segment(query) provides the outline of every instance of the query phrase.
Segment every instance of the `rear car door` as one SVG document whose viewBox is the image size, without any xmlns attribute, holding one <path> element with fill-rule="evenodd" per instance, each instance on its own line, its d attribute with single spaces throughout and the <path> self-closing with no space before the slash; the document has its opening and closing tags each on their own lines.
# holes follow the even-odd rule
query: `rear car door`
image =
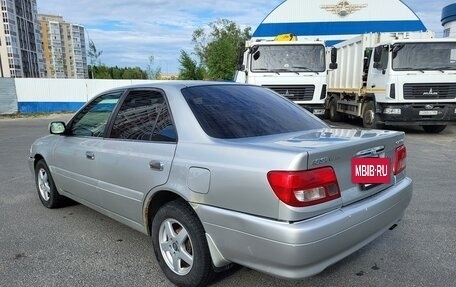
<svg viewBox="0 0 456 287">
<path fill-rule="evenodd" d="M 98 170 L 95 158 L 95 152 L 103 143 L 103 139 L 108 121 L 118 102 L 125 90 L 116 91 L 104 94 L 96 98 L 87 105 L 73 117 L 68 126 L 66 135 L 60 137 L 54 148 L 54 156 L 50 167 L 55 181 L 60 189 L 76 197 L 81 200 L 94 204 L 99 205 L 99 201 L 97 193 L 97 174 Z"/>
<path fill-rule="evenodd" d="M 167 182 L 177 143 L 177 138 L 170 111 L 164 92 L 153 89 L 133 89 L 128 92 L 112 122 L 109 136 L 104 140 L 103 147 L 97 151 L 97 158 L 99 195 L 102 200 L 104 208 L 124 218 L 142 224 L 142 208 L 145 196 L 153 188 Z"/>
</svg>

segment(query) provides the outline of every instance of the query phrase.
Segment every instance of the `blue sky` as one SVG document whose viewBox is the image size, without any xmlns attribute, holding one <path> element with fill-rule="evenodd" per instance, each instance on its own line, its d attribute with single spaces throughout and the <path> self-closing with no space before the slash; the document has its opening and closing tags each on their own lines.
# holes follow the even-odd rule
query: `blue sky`
<svg viewBox="0 0 456 287">
<path fill-rule="evenodd" d="M 100 60 L 107 65 L 130 66 L 139 66 L 143 68 L 147 66 L 149 56 L 154 56 L 156 65 L 161 67 L 163 73 L 177 73 L 179 66 L 178 59 L 181 49 L 191 52 L 193 48 L 191 41 L 192 32 L 197 28 L 204 27 L 210 22 L 223 18 L 234 21 L 243 27 L 252 26 L 252 33 L 266 15 L 284 0 L 255 0 L 243 1 L 221 0 L 201 0 L 197 1 L 181 0 L 137 0 L 133 1 L 119 0 L 37 0 L 38 6 L 38 12 L 63 16 L 66 22 L 84 25 L 89 35 L 99 50 L 104 50 Z M 455 2 L 455 0 L 403 0 L 421 19 L 429 30 L 435 31 L 437 36 L 441 36 L 443 28 L 440 23 L 442 8 Z"/>
</svg>

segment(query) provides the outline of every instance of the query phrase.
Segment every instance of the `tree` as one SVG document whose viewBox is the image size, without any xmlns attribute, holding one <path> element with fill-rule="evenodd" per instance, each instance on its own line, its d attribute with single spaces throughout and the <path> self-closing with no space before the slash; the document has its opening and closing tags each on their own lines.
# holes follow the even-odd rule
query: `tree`
<svg viewBox="0 0 456 287">
<path fill-rule="evenodd" d="M 161 75 L 161 67 L 154 67 L 154 56 L 150 56 L 149 59 L 149 63 L 147 66 L 147 71 L 148 79 L 157 80 L 155 79 L 160 79 Z"/>
<path fill-rule="evenodd" d="M 195 46 L 195 53 L 200 59 L 207 72 L 207 76 L 212 79 L 221 79 L 228 80 L 232 79 L 236 70 L 238 51 L 245 46 L 245 41 L 251 37 L 251 28 L 248 27 L 243 30 L 234 22 L 226 19 L 222 19 L 208 24 L 211 30 L 209 34 L 202 28 L 197 29 L 193 33 L 192 41 Z"/>
<path fill-rule="evenodd" d="M 145 79 L 147 74 L 138 67 L 134 67 L 136 68 L 126 68 L 122 76 L 123 79 Z"/>
<path fill-rule="evenodd" d="M 112 78 L 115 79 L 122 79 L 123 71 L 117 66 L 113 67 L 112 68 Z"/>
<path fill-rule="evenodd" d="M 92 77 L 90 78 L 94 79 L 94 75 L 93 71 L 94 71 L 96 64 L 101 65 L 100 56 L 102 55 L 103 51 L 98 51 L 94 43 L 90 38 L 89 41 L 89 48 L 87 52 L 89 59 L 90 57 L 90 61 L 92 68 Z"/>
<path fill-rule="evenodd" d="M 101 65 L 92 67 L 91 65 L 88 66 L 90 75 L 91 73 L 95 78 L 100 79 L 148 79 L 147 72 L 138 67 L 133 67 L 135 68 L 129 67 L 120 68 L 117 66 L 111 67 L 101 64 Z"/>
<path fill-rule="evenodd" d="M 183 50 L 181 50 L 181 54 L 179 59 L 178 60 L 181 66 L 179 69 L 179 79 L 184 80 L 203 80 L 204 78 L 205 73 L 204 69 L 201 64 L 197 64 L 196 60 L 193 60 L 187 52 Z"/>
</svg>

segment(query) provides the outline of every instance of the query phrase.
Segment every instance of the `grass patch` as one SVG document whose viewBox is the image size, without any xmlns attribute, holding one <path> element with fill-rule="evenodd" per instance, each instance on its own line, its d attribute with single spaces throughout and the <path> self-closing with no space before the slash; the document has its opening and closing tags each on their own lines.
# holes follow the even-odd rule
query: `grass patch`
<svg viewBox="0 0 456 287">
<path fill-rule="evenodd" d="M 65 112 L 60 113 L 29 113 L 23 114 L 19 113 L 13 114 L 8 114 L 0 115 L 0 119 L 12 119 L 31 118 L 47 118 L 52 117 L 50 118 L 65 116 L 70 116 L 74 114 L 74 113 L 67 112 Z"/>
</svg>

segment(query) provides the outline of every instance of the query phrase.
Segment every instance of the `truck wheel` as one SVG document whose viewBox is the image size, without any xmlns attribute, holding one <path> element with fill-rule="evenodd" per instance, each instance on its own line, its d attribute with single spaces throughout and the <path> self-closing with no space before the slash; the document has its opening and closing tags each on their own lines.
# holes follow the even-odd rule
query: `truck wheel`
<svg viewBox="0 0 456 287">
<path fill-rule="evenodd" d="M 178 286 L 206 286 L 212 279 L 214 272 L 212 265 L 212 261 L 207 243 L 203 226 L 189 205 L 182 201 L 173 201 L 166 204 L 159 209 L 152 222 L 152 241 L 156 258 L 162 270 L 168 279 L 174 284 Z"/>
<path fill-rule="evenodd" d="M 337 100 L 336 98 L 332 98 L 329 104 L 329 116 L 330 120 L 334 122 L 338 122 L 342 120 L 342 116 L 340 112 L 337 111 Z"/>
<path fill-rule="evenodd" d="M 54 182 L 48 167 L 44 160 L 39 160 L 35 167 L 35 180 L 36 186 L 40 200 L 44 206 L 51 209 L 61 207 L 65 204 L 65 200 L 66 198 L 60 195 L 57 190 Z"/>
<path fill-rule="evenodd" d="M 423 125 L 422 127 L 425 132 L 428 133 L 439 133 L 446 129 L 446 125 Z"/>
<path fill-rule="evenodd" d="M 381 128 L 382 126 L 379 122 L 379 117 L 375 112 L 375 107 L 373 102 L 367 102 L 364 109 L 363 114 L 363 119 L 362 117 L 363 122 L 363 126 L 364 128 L 373 129 Z"/>
</svg>

